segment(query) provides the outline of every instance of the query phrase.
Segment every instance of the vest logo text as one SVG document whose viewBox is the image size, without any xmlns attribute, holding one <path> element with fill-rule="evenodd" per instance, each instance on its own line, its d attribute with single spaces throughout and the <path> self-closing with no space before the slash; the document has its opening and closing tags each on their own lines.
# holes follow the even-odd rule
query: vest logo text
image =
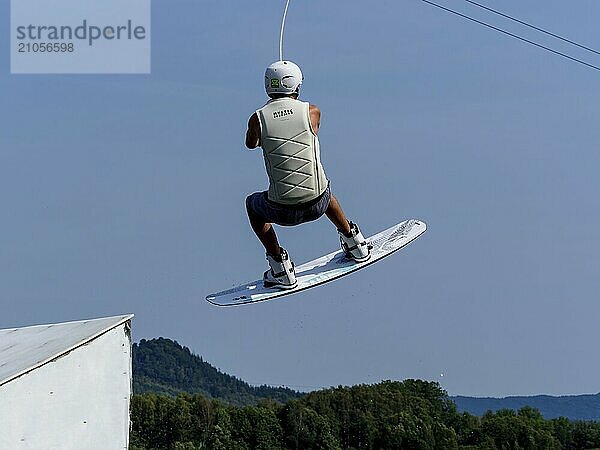
<svg viewBox="0 0 600 450">
<path fill-rule="evenodd" d="M 284 110 L 280 110 L 273 112 L 273 118 L 279 118 L 294 114 L 292 109 L 282 109 Z"/>
</svg>

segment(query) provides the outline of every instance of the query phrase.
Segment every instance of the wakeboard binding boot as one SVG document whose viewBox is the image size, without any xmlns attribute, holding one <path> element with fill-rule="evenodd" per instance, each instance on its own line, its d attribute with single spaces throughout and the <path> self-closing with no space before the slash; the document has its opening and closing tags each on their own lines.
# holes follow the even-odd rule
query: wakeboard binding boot
<svg viewBox="0 0 600 450">
<path fill-rule="evenodd" d="M 280 257 L 275 256 L 268 253 L 265 255 L 270 267 L 271 268 L 264 273 L 263 281 L 265 287 L 274 287 L 282 289 L 292 289 L 297 286 L 297 282 L 294 265 L 285 249 L 281 248 L 281 253 Z"/>
<path fill-rule="evenodd" d="M 370 259 L 371 253 L 371 248 L 368 244 L 357 225 L 349 220 L 350 230 L 350 234 L 348 235 L 338 230 L 342 249 L 347 257 L 357 262 L 364 262 Z"/>
</svg>

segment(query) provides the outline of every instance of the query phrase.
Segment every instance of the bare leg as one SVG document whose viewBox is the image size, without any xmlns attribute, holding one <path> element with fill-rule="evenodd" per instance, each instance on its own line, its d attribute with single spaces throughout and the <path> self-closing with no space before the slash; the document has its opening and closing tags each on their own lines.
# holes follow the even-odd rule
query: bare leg
<svg viewBox="0 0 600 450">
<path fill-rule="evenodd" d="M 266 250 L 269 254 L 276 257 L 281 255 L 281 249 L 274 229 L 270 223 L 265 223 L 249 215 L 250 223 L 254 231 Z"/>
<path fill-rule="evenodd" d="M 335 225 L 338 230 L 347 235 L 349 235 L 351 231 L 349 223 L 336 197 L 331 193 L 330 201 L 329 205 L 326 211 L 326 214 L 330 221 Z"/>
</svg>

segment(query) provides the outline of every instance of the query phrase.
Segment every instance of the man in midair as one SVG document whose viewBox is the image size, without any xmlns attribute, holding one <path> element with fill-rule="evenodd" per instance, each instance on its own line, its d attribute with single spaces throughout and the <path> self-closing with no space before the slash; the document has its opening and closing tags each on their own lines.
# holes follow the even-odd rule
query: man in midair
<svg viewBox="0 0 600 450">
<path fill-rule="evenodd" d="M 269 191 L 254 193 L 246 198 L 246 207 L 251 226 L 266 250 L 266 257 L 270 267 L 264 274 L 264 285 L 287 289 L 295 288 L 297 282 L 293 264 L 286 250 L 280 246 L 273 225 L 292 226 L 315 220 L 325 214 L 337 228 L 342 248 L 347 257 L 359 262 L 367 261 L 370 256 L 369 247 L 357 225 L 347 219 L 337 199 L 330 191 L 329 183 L 320 160 L 320 146 L 318 136 L 321 112 L 317 106 L 298 100 L 300 87 L 304 77 L 299 67 L 291 61 L 278 61 L 267 67 L 265 75 L 265 88 L 270 100 L 249 118 L 245 144 L 250 150 L 262 146 L 266 169 L 269 179 Z"/>
</svg>

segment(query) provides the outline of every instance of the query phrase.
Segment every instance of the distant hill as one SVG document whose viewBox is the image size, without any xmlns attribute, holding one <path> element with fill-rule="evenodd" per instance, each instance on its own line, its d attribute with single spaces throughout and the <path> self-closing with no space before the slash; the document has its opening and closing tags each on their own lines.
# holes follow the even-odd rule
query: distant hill
<svg viewBox="0 0 600 450">
<path fill-rule="evenodd" d="M 546 420 L 562 416 L 574 420 L 600 420 L 600 393 L 598 394 L 566 396 L 550 396 L 546 395 L 528 396 L 514 396 L 502 398 L 480 398 L 460 396 L 451 397 L 460 412 L 465 411 L 478 416 L 482 415 L 489 410 L 496 412 L 500 409 L 509 409 L 518 410 L 525 406 L 530 406 L 539 410 Z"/>
<path fill-rule="evenodd" d="M 264 399 L 271 399 L 284 403 L 291 399 L 300 397 L 305 394 L 287 388 L 263 386 L 255 387 L 233 376 L 223 373 L 176 342 L 165 338 L 142 340 L 133 346 L 133 387 L 136 394 L 151 392 L 175 396 L 181 392 L 198 393 L 210 398 L 217 398 L 238 406 L 255 404 Z M 503 409 L 511 409 L 517 411 L 525 406 L 530 406 L 539 410 L 546 420 L 563 416 L 573 420 L 591 420 L 600 421 L 600 394 L 553 397 L 544 395 L 498 398 L 481 398 L 460 396 L 450 397 L 460 412 L 465 411 L 481 417 L 487 410 L 496 411 Z"/>
<path fill-rule="evenodd" d="M 148 340 L 142 340 L 137 344 L 133 344 L 132 362 L 133 366 L 133 389 L 136 394 L 150 392 L 175 396 L 181 392 L 185 392 L 193 394 L 201 394 L 209 398 L 217 398 L 235 405 L 246 405 L 255 404 L 262 399 L 271 399 L 284 403 L 291 399 L 300 397 L 302 394 L 287 388 L 263 386 L 255 387 L 235 377 L 222 372 L 206 362 L 199 356 L 192 354 L 187 347 L 183 347 L 175 341 L 163 338 Z"/>
</svg>

